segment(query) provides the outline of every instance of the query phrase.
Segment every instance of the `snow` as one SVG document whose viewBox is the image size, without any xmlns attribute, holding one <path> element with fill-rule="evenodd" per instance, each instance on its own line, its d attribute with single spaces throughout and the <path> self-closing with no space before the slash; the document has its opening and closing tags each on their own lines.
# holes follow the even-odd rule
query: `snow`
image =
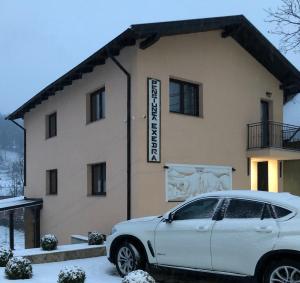
<svg viewBox="0 0 300 283">
<path fill-rule="evenodd" d="M 43 250 L 40 248 L 24 249 L 15 251 L 14 254 L 17 256 L 24 256 L 37 255 L 46 254 L 51 253 L 49 254 L 57 253 L 65 251 L 79 250 L 92 249 L 99 247 L 104 247 L 104 245 L 93 245 L 91 246 L 86 243 L 81 243 L 83 244 L 75 244 L 63 245 L 57 246 L 57 248 L 56 250 L 48 251 Z"/>
<path fill-rule="evenodd" d="M 69 267 L 76 266 L 83 269 L 86 273 L 87 277 L 85 283 L 97 283 L 101 282 L 110 283 L 121 283 L 121 279 L 118 274 L 114 266 L 109 262 L 105 256 L 97 257 L 85 259 L 67 261 L 63 262 L 48 263 L 44 264 L 33 264 L 33 278 L 25 280 L 14 280 L 13 283 L 50 283 L 57 282 L 59 272 L 66 266 Z M 12 281 L 5 278 L 4 272 L 4 268 L 0 268 L 0 283 L 11 283 Z"/>
<path fill-rule="evenodd" d="M 155 281 L 153 277 L 151 276 L 146 272 L 142 270 L 137 270 L 130 273 L 126 276 L 124 278 L 122 282 L 123 283 L 155 283 Z"/>
<path fill-rule="evenodd" d="M 19 154 L 17 152 L 11 151 L 0 150 L 0 155 L 3 159 L 3 161 L 0 161 L 0 196 L 8 196 L 11 194 L 10 191 L 10 182 L 8 174 L 9 168 L 12 163 L 18 160 L 19 156 Z"/>
<path fill-rule="evenodd" d="M 0 226 L 0 246 L 4 246 L 8 247 L 9 245 L 9 231 L 8 227 L 4 226 Z M 24 232 L 22 231 L 16 230 L 14 231 L 15 239 L 15 248 L 16 250 L 20 249 L 24 249 L 24 241 L 25 243 L 24 236 Z"/>
</svg>

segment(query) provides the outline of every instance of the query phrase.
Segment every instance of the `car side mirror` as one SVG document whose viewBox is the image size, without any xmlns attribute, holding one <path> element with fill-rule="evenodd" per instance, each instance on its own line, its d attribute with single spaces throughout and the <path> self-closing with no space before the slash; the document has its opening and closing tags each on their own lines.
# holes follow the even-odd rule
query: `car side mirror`
<svg viewBox="0 0 300 283">
<path fill-rule="evenodd" d="M 168 223 L 172 223 L 174 219 L 174 213 L 170 212 L 168 215 L 167 219 L 164 220 Z"/>
</svg>

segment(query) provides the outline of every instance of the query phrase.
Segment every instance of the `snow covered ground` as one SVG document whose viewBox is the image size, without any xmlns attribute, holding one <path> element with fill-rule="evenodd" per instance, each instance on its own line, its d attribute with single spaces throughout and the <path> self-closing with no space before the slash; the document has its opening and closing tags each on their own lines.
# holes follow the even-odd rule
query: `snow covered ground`
<svg viewBox="0 0 300 283">
<path fill-rule="evenodd" d="M 300 94 L 299 94 L 296 96 L 290 101 L 284 105 L 283 113 L 283 117 L 284 123 L 300 126 Z"/>
<path fill-rule="evenodd" d="M 18 152 L 0 150 L 0 196 L 6 196 L 10 195 L 10 188 L 9 190 L 10 183 L 8 173 L 9 168 L 12 163 L 18 160 L 19 156 Z"/>
<path fill-rule="evenodd" d="M 105 256 L 99 257 L 84 259 L 61 262 L 42 264 L 37 264 L 33 265 L 33 277 L 28 280 L 13 280 L 14 283 L 52 283 L 57 282 L 58 274 L 61 269 L 65 266 L 73 266 L 75 265 L 82 268 L 86 272 L 87 278 L 85 283 L 120 283 L 121 279 L 118 275 L 116 270 L 114 266 L 109 262 Z M 4 268 L 0 268 L 0 283 L 11 283 L 12 281 L 5 278 L 4 272 Z"/>
<path fill-rule="evenodd" d="M 0 246 L 9 246 L 9 231 L 8 227 L 4 226 L 0 226 Z M 15 249 L 24 249 L 24 233 L 23 231 L 15 230 Z M 1 283 L 1 279 L 0 281 Z"/>
</svg>

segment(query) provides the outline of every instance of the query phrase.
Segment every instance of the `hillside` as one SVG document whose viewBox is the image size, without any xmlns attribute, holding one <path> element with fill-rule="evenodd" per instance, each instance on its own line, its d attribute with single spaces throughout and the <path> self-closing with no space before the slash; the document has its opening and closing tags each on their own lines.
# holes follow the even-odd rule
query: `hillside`
<svg viewBox="0 0 300 283">
<path fill-rule="evenodd" d="M 19 195 L 23 193 L 23 131 L 18 127 L 11 122 L 5 120 L 5 115 L 0 114 L 0 196 L 15 196 Z"/>
</svg>

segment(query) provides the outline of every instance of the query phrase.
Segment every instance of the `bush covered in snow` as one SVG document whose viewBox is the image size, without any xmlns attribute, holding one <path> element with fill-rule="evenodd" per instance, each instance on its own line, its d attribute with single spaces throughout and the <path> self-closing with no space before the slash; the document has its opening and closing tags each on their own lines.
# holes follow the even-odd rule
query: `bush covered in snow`
<svg viewBox="0 0 300 283">
<path fill-rule="evenodd" d="M 5 267 L 7 263 L 9 260 L 13 255 L 12 251 L 9 249 L 4 247 L 0 247 L 0 267 Z"/>
<path fill-rule="evenodd" d="M 80 268 L 75 266 L 71 267 L 65 267 L 59 272 L 58 279 L 58 283 L 84 283 L 86 276 L 85 272 Z"/>
<path fill-rule="evenodd" d="M 91 245 L 99 245 L 103 244 L 104 240 L 104 235 L 97 232 L 92 232 L 88 234 L 88 244 Z"/>
<path fill-rule="evenodd" d="M 54 250 L 57 248 L 58 241 L 55 235 L 49 234 L 45 235 L 44 235 L 41 240 L 41 245 L 42 249 L 47 251 Z"/>
<path fill-rule="evenodd" d="M 122 283 L 155 283 L 155 279 L 146 272 L 141 270 L 137 270 L 132 272 L 131 272 L 126 276 L 123 278 Z"/>
<path fill-rule="evenodd" d="M 32 277 L 32 268 L 31 263 L 28 259 L 21 257 L 12 257 L 8 262 L 5 268 L 5 273 L 9 280 L 10 279 L 28 279 Z"/>
</svg>

